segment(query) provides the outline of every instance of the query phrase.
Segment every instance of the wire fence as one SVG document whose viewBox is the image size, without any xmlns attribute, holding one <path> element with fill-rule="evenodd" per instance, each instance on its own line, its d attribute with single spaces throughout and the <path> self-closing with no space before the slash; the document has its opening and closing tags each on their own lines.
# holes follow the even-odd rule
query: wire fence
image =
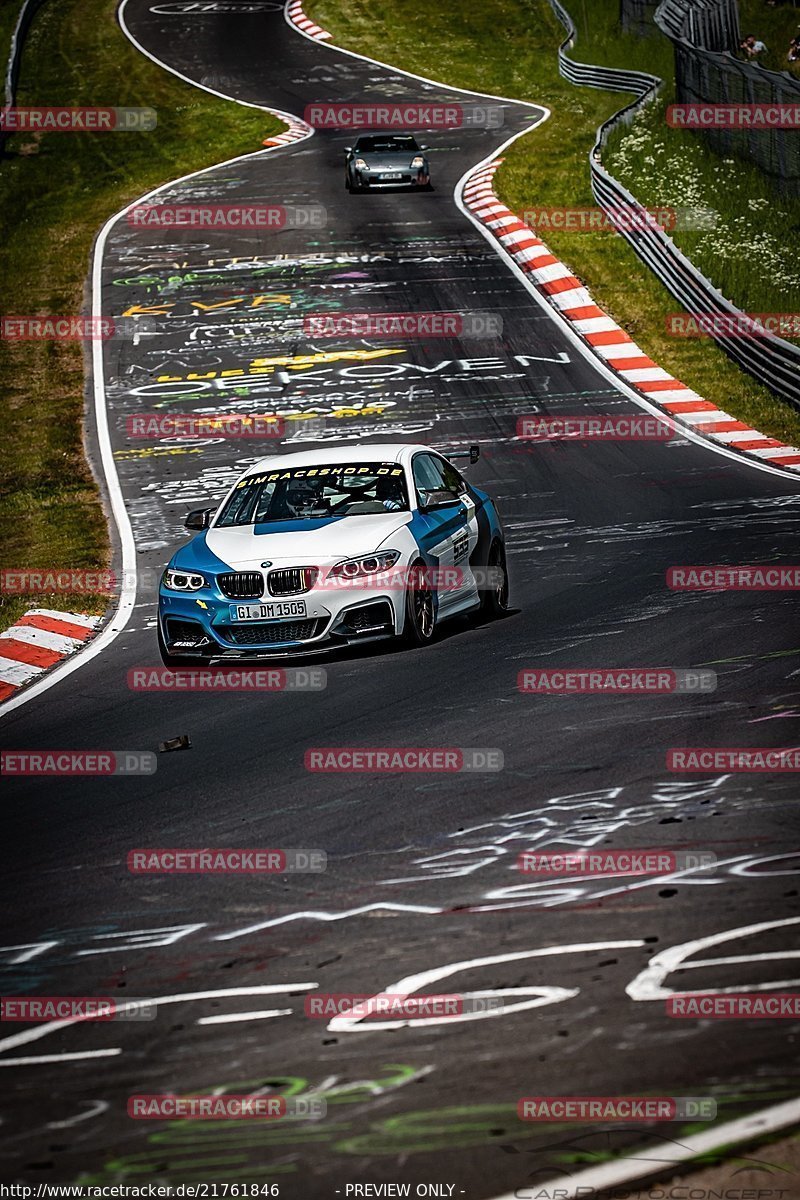
<svg viewBox="0 0 800 1200">
<path fill-rule="evenodd" d="M 711 51 L 736 51 L 741 41 L 737 0 L 663 0 L 657 7 L 656 24 L 672 39 L 683 39 L 696 48 Z"/>
<path fill-rule="evenodd" d="M 567 80 L 578 85 L 634 93 L 634 100 L 599 127 L 589 158 L 592 191 L 597 202 L 612 217 L 621 211 L 633 213 L 634 219 L 621 223 L 620 232 L 643 262 L 651 269 L 672 295 L 688 312 L 707 314 L 741 328 L 747 316 L 723 296 L 672 241 L 666 233 L 649 219 L 643 206 L 602 164 L 602 152 L 612 128 L 630 122 L 638 109 L 655 97 L 663 82 L 655 76 L 641 72 L 593 66 L 570 59 L 566 51 L 574 45 L 576 32 L 572 18 L 559 0 L 549 0 L 550 6 L 568 33 L 558 50 L 559 72 Z M 772 335 L 746 337 L 715 334 L 714 340 L 738 365 L 785 400 L 800 408 L 800 347 Z"/>
<path fill-rule="evenodd" d="M 735 0 L 663 0 L 655 14 L 656 24 L 673 44 L 675 56 L 676 100 L 681 104 L 761 104 L 789 110 L 800 105 L 800 81 L 787 71 L 768 71 L 757 63 L 737 59 L 734 54 L 740 43 L 738 9 Z M 700 133 L 719 154 L 740 157 L 756 165 L 776 180 L 778 188 L 785 193 L 796 194 L 800 185 L 800 138 L 796 123 L 794 128 L 776 126 L 741 129 L 705 128 Z"/>
<path fill-rule="evenodd" d="M 637 36 L 653 36 L 658 32 L 654 19 L 655 10 L 658 6 L 659 0 L 620 0 L 619 16 L 620 24 L 623 32 Z"/>
</svg>

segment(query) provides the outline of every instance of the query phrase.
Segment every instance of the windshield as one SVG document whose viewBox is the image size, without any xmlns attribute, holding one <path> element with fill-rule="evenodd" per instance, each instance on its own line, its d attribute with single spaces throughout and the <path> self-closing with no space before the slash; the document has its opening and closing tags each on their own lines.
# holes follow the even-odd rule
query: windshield
<svg viewBox="0 0 800 1200">
<path fill-rule="evenodd" d="M 382 136 L 374 136 L 360 137 L 357 141 L 354 148 L 356 152 L 365 153 L 400 153 L 417 151 L 419 147 L 414 137 L 410 135 L 386 135 Z"/>
<path fill-rule="evenodd" d="M 215 528 L 238 526 L 271 521 L 283 521 L 385 513 L 389 511 L 408 511 L 409 507 L 403 468 L 395 463 L 378 462 L 303 466 L 252 475 L 240 480 L 215 523 Z"/>
</svg>

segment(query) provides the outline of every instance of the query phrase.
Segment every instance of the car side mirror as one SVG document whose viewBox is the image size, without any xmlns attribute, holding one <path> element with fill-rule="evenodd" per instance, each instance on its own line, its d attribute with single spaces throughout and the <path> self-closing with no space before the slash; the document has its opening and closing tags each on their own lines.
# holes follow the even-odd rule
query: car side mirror
<svg viewBox="0 0 800 1200">
<path fill-rule="evenodd" d="M 427 493 L 427 495 L 433 499 L 426 499 L 425 503 L 420 505 L 420 510 L 424 513 L 448 508 L 461 506 L 462 501 L 459 497 L 445 496 L 440 493 Z"/>
<path fill-rule="evenodd" d="M 207 529 L 210 525 L 211 518 L 216 509 L 211 508 L 206 509 L 200 509 L 191 511 L 184 520 L 184 527 L 188 530 L 202 530 Z"/>
</svg>

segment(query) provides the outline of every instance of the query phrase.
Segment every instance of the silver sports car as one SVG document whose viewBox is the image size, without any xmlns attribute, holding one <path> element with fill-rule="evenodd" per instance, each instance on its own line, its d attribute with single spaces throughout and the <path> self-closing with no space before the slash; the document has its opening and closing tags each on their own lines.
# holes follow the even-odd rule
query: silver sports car
<svg viewBox="0 0 800 1200">
<path fill-rule="evenodd" d="M 428 160 L 424 152 L 428 147 L 419 145 L 411 134 L 374 133 L 359 136 L 354 145 L 346 148 L 346 187 L 350 193 L 381 188 L 430 188 L 430 172 Z"/>
</svg>

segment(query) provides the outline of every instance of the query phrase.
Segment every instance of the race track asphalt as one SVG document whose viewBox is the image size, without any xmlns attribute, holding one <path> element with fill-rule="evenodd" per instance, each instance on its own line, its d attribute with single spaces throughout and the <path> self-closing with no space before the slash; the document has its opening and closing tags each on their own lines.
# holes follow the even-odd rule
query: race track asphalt
<svg viewBox="0 0 800 1200">
<path fill-rule="evenodd" d="M 790 774 L 674 775 L 665 766 L 669 747 L 797 745 L 800 655 L 795 596 L 790 592 L 670 592 L 664 577 L 670 565 L 797 562 L 798 482 L 687 441 L 529 445 L 514 439 L 520 415 L 624 414 L 637 408 L 586 360 L 453 201 L 459 178 L 543 112 L 504 102 L 504 128 L 427 130 L 434 191 L 350 196 L 343 187 L 343 130 L 250 156 L 163 189 L 162 201 L 324 205 L 324 226 L 259 233 L 171 231 L 116 222 L 102 254 L 103 311 L 153 315 L 154 333 L 105 345 L 104 372 L 115 461 L 136 541 L 140 586 L 132 621 L 100 656 L 5 718 L 3 747 L 155 751 L 163 740 L 188 733 L 192 749 L 159 755 L 153 776 L 7 780 L 3 810 L 3 994 L 160 997 L 156 1019 L 31 1030 L 6 1026 L 2 1175 L 27 1181 L 279 1183 L 281 1197 L 334 1197 L 350 1183 L 439 1183 L 478 1200 L 517 1188 L 526 1200 L 541 1181 L 627 1148 L 673 1144 L 698 1122 L 602 1127 L 519 1122 L 516 1101 L 528 1095 L 713 1096 L 721 1121 L 797 1094 L 796 1021 L 676 1021 L 644 983 L 625 991 L 658 953 L 697 939 L 695 970 L 664 970 L 668 989 L 747 989 L 793 979 L 798 927 L 797 780 Z M 157 573 L 183 538 L 184 513 L 219 497 L 241 468 L 266 452 L 246 442 L 175 445 L 129 439 L 125 419 L 136 412 L 281 412 L 295 447 L 344 439 L 482 445 L 470 478 L 498 500 L 508 539 L 513 611 L 495 624 L 456 620 L 424 651 L 371 646 L 314 661 L 327 670 L 327 688 L 316 693 L 137 693 L 126 686 L 129 669 L 158 663 L 154 620 Z M 126 0 L 124 20 L 140 47 L 192 80 L 246 101 L 301 115 L 310 101 L 466 99 L 302 38 L 269 3 L 257 12 L 186 13 L 150 0 Z M 306 990 L 373 995 L 401 979 L 455 965 L 416 987 L 435 992 L 523 989 L 514 1001 L 550 1001 L 486 1019 L 343 1031 L 303 1015 Z M 514 867 L 520 850 L 584 845 L 712 851 L 720 861 L 714 873 L 528 882 Z M 326 1098 L 326 1118 L 265 1123 L 131 1121 L 125 1111 L 130 1094 L 263 1090 Z M 503 318 L 502 336 L 456 340 L 311 343 L 301 323 L 310 312 L 486 311 Z M 329 856 L 325 873 L 284 876 L 132 876 L 125 863 L 133 847 L 319 847 Z M 516 686 L 523 667 L 709 667 L 719 678 L 711 695 L 524 696 Z M 505 769 L 482 774 L 311 774 L 303 766 L 310 746 L 500 748 Z M 206 1018 L 256 1012 L 274 1015 L 208 1023 Z M 370 348 L 394 352 L 365 362 L 352 353 Z"/>
</svg>

